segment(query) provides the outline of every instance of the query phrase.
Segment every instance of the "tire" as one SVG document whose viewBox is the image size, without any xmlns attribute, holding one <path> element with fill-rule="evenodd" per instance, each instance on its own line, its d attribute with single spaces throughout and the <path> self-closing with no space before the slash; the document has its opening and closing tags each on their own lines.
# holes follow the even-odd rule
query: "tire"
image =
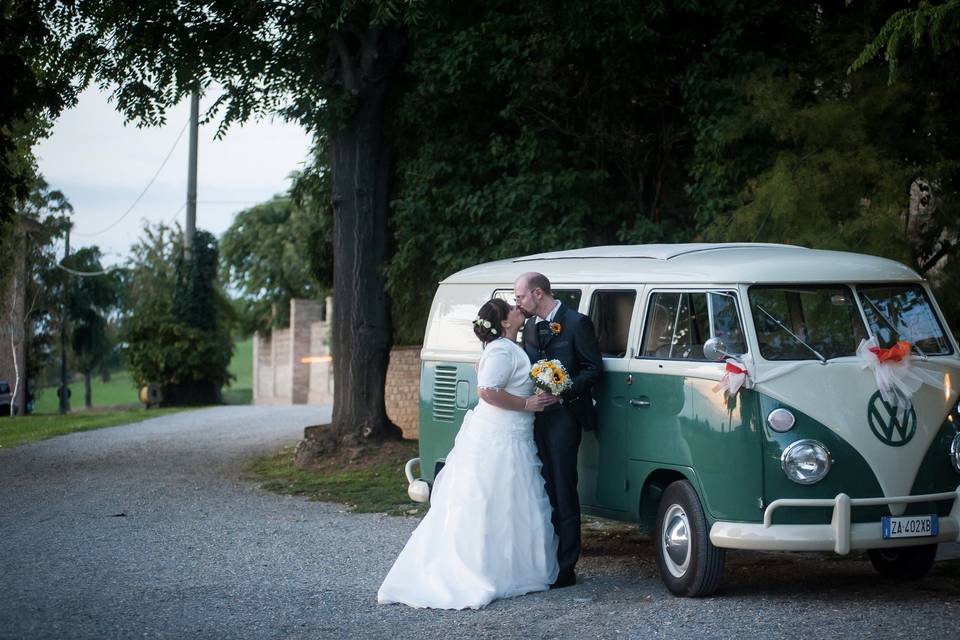
<svg viewBox="0 0 960 640">
<path fill-rule="evenodd" d="M 700 501 L 694 488 L 687 480 L 672 482 L 663 493 L 658 508 L 655 529 L 656 558 L 662 581 L 670 592 L 680 597 L 701 597 L 710 595 L 718 588 L 723 575 L 725 556 L 725 550 L 716 547 L 710 542 L 707 524 Z"/>
<path fill-rule="evenodd" d="M 934 562 L 937 551 L 937 544 L 868 550 L 868 555 L 873 566 L 881 576 L 888 578 L 915 580 L 921 578 L 928 573 Z"/>
</svg>

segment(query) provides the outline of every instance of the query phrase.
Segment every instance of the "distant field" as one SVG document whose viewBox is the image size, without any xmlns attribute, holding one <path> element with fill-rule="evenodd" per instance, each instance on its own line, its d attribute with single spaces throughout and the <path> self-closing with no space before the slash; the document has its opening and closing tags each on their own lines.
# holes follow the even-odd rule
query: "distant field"
<svg viewBox="0 0 960 640">
<path fill-rule="evenodd" d="M 92 403 L 95 408 L 108 407 L 134 407 L 139 405 L 138 391 L 134 386 L 130 373 L 125 370 L 112 374 L 110 382 L 104 383 L 98 376 L 92 380 Z M 250 404 L 252 400 L 252 338 L 236 343 L 233 358 L 228 368 L 236 378 L 229 387 L 223 389 L 224 401 L 228 404 Z M 57 413 L 59 406 L 56 387 L 47 387 L 38 392 L 34 404 L 34 414 Z M 82 381 L 75 381 L 70 385 L 71 393 L 71 410 L 83 409 L 84 386 Z"/>
<path fill-rule="evenodd" d="M 229 367 L 230 371 L 236 378 L 229 387 L 223 389 L 224 402 L 228 404 L 252 404 L 252 338 L 243 341 L 235 343 L 233 358 Z"/>
<path fill-rule="evenodd" d="M 139 404 L 138 395 L 128 371 L 115 372 L 108 383 L 103 383 L 100 377 L 95 377 L 92 382 L 92 402 L 95 407 L 116 406 L 135 406 Z M 34 414 L 57 413 L 59 406 L 56 387 L 48 387 L 40 390 L 34 402 Z M 72 410 L 82 409 L 84 400 L 84 386 L 82 381 L 75 381 L 70 386 L 71 392 L 70 401 Z"/>
</svg>

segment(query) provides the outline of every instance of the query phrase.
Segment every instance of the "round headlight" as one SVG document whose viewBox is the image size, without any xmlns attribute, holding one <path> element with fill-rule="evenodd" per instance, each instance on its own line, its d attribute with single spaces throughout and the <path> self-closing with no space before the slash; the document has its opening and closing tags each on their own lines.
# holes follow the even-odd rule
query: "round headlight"
<svg viewBox="0 0 960 640">
<path fill-rule="evenodd" d="M 788 479 L 799 484 L 808 485 L 813 484 L 823 479 L 831 469 L 832 459 L 829 450 L 821 443 L 814 440 L 799 440 L 789 445 L 783 452 L 781 456 L 781 466 Z"/>
<path fill-rule="evenodd" d="M 770 427 L 776 432 L 783 433 L 792 429 L 795 423 L 795 417 L 790 411 L 784 408 L 779 408 L 774 410 L 768 415 L 767 420 Z"/>
<path fill-rule="evenodd" d="M 955 472 L 960 473 L 960 432 L 954 438 L 951 444 L 950 451 L 950 458 Z"/>
</svg>

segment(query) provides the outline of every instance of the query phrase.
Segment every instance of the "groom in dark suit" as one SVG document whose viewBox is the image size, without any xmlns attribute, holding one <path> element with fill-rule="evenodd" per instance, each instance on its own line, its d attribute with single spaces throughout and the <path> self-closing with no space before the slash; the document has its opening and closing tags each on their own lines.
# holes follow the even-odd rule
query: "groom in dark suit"
<svg viewBox="0 0 960 640">
<path fill-rule="evenodd" d="M 577 490 L 577 458 L 582 429 L 591 430 L 596 426 L 596 412 L 593 401 L 592 388 L 601 379 L 602 357 L 592 323 L 589 318 L 567 307 L 553 297 L 549 280 L 543 274 L 531 272 L 522 275 L 515 281 L 514 290 L 517 304 L 527 317 L 522 333 L 522 346 L 533 363 L 542 359 L 558 359 L 572 378 L 572 387 L 560 396 L 560 400 L 535 415 L 534 436 L 542 466 L 545 487 L 553 509 L 552 522 L 559 539 L 558 557 L 559 575 L 552 587 L 564 587 L 576 584 L 575 566 L 580 554 L 580 505 Z"/>
</svg>

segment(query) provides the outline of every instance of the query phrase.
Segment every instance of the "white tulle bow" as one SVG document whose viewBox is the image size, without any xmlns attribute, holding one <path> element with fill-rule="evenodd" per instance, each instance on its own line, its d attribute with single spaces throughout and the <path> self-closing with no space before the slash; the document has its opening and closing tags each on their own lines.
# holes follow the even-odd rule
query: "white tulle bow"
<svg viewBox="0 0 960 640">
<path fill-rule="evenodd" d="M 727 359 L 726 362 L 723 376 L 719 383 L 713 387 L 713 392 L 723 391 L 725 395 L 731 397 L 736 395 L 740 389 L 747 382 L 748 371 L 742 367 L 740 363 L 732 359 Z"/>
<path fill-rule="evenodd" d="M 873 373 L 882 398 L 887 404 L 905 410 L 911 405 L 913 395 L 925 382 L 935 384 L 937 382 L 927 376 L 921 376 L 911 365 L 911 343 L 902 340 L 890 348 L 881 348 L 876 337 L 871 337 L 860 342 L 856 354 L 863 369 L 870 369 Z"/>
</svg>

